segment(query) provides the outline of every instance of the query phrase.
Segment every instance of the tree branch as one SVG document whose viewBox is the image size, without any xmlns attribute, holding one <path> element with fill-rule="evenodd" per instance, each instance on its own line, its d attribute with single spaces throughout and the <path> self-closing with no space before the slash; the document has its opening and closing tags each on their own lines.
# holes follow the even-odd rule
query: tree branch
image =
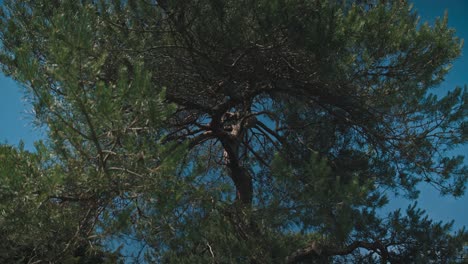
<svg viewBox="0 0 468 264">
<path fill-rule="evenodd" d="M 387 248 L 379 241 L 372 242 L 360 241 L 356 241 L 344 247 L 338 247 L 326 245 L 320 245 L 318 242 L 314 241 L 307 247 L 298 250 L 286 258 L 286 263 L 290 264 L 297 263 L 305 260 L 319 257 L 342 256 L 351 254 L 355 250 L 361 248 L 376 252 L 381 256 L 381 263 L 387 263 L 389 255 Z"/>
</svg>

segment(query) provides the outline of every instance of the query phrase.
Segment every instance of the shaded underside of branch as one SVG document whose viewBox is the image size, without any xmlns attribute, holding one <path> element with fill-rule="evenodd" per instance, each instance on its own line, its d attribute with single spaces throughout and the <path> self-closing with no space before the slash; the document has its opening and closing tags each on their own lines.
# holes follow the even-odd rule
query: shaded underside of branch
<svg viewBox="0 0 468 264">
<path fill-rule="evenodd" d="M 387 263 L 388 257 L 388 252 L 386 247 L 382 243 L 378 241 L 372 242 L 360 241 L 356 241 L 344 247 L 324 245 L 314 241 L 308 246 L 304 248 L 298 250 L 286 258 L 286 263 L 290 264 L 297 263 L 301 261 L 322 257 L 343 256 L 351 254 L 355 250 L 360 248 L 376 252 L 381 256 L 381 263 Z"/>
</svg>

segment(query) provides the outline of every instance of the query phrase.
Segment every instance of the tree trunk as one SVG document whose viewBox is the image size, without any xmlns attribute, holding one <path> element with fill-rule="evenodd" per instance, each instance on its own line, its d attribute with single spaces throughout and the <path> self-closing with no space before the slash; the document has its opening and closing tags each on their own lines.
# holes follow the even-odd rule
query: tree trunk
<svg viewBox="0 0 468 264">
<path fill-rule="evenodd" d="M 230 176 L 234 183 L 236 188 L 236 199 L 244 205 L 250 206 L 252 204 L 253 194 L 253 188 L 251 175 L 249 173 L 240 163 L 238 156 L 238 151 L 240 143 L 241 142 L 235 139 L 237 138 L 231 139 L 222 138 L 221 141 L 225 151 L 226 158 L 227 164 L 226 164 L 230 171 Z"/>
</svg>

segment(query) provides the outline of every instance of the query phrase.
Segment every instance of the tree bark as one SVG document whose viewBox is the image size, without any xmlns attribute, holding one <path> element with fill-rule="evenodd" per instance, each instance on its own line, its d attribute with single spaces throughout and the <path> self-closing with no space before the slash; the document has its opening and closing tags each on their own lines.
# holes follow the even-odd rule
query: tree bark
<svg viewBox="0 0 468 264">
<path fill-rule="evenodd" d="M 245 168 L 237 164 L 230 166 L 228 166 L 231 172 L 231 177 L 235 185 L 236 189 L 236 199 L 245 205 L 252 205 L 253 193 L 252 178 Z"/>
<path fill-rule="evenodd" d="M 251 175 L 248 173 L 247 169 L 242 166 L 238 157 L 238 151 L 240 143 L 236 138 L 226 139 L 228 138 L 222 138 L 221 141 L 226 153 L 227 157 L 227 162 L 226 166 L 230 169 L 230 176 L 234 183 L 236 188 L 236 199 L 245 205 L 251 205 L 253 197 L 253 188 Z"/>
</svg>

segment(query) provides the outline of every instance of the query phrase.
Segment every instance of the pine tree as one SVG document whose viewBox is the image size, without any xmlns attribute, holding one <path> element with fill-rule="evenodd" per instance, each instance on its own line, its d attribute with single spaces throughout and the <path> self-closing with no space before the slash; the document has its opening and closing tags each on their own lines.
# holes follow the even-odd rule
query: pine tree
<svg viewBox="0 0 468 264">
<path fill-rule="evenodd" d="M 15 212 L 11 204 L 0 203 L 1 208 L 9 209 L 0 218 L 8 243 L 0 247 L 0 260 L 102 263 L 129 259 L 128 253 L 138 261 L 173 263 L 447 263 L 459 261 L 468 235 L 465 230 L 452 231 L 452 224 L 434 223 L 414 204 L 404 212 L 398 211 L 383 216 L 377 212 L 389 201 L 386 192 L 400 193 L 413 200 L 418 196 L 417 183 L 427 182 L 446 195 L 463 196 L 468 174 L 462 156 L 452 157 L 448 151 L 467 142 L 467 89 L 458 87 L 439 98 L 434 92 L 449 70 L 451 62 L 460 55 L 461 42 L 447 25 L 447 15 L 431 26 L 419 22 L 417 15 L 406 1 L 226 0 L 169 1 L 137 0 L 128 1 L 6 0 L 0 18 L 1 62 L 3 72 L 21 83 L 34 106 L 36 122 L 47 129 L 47 138 L 33 154 L 3 145 L 1 180 L 16 204 L 24 205 L 23 212 Z M 27 232 L 40 234 L 41 242 L 25 239 L 19 219 L 26 220 Z M 19 249 L 21 244 L 35 250 Z M 47 243 L 50 247 L 35 247 Z"/>
</svg>

